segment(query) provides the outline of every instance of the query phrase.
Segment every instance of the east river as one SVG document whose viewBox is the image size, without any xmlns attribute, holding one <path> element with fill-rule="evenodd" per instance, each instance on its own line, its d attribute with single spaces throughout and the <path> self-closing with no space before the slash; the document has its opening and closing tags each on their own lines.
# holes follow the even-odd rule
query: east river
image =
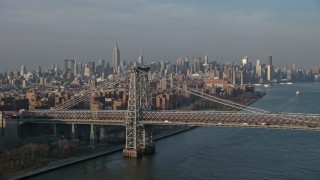
<svg viewBox="0 0 320 180">
<path fill-rule="evenodd" d="M 51 180 L 67 180 L 74 179 L 78 180 L 89 179 L 152 179 L 156 180 L 173 179 L 320 179 L 320 131 L 286 130 L 282 129 L 236 128 L 201 127 L 173 136 L 155 142 L 156 148 L 156 154 L 151 156 L 145 156 L 140 159 L 126 159 L 122 157 L 122 151 L 45 173 L 37 176 L 31 177 L 28 179 Z M 250 106 L 276 112 L 315 113 L 320 113 L 320 83 L 298 83 L 294 84 L 277 84 L 265 89 L 266 96 Z M 301 91 L 300 95 L 296 95 L 296 91 Z M 256 88 L 264 89 L 263 85 Z"/>
</svg>

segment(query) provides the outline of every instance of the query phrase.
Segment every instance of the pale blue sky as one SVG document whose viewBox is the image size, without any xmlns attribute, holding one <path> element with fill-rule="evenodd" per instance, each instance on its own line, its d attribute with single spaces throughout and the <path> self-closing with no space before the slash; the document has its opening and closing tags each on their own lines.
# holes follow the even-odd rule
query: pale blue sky
<svg viewBox="0 0 320 180">
<path fill-rule="evenodd" d="M 264 1 L 242 0 L 226 0 L 222 1 L 212 0 L 121 0 L 20 0 L 0 0 L 0 73 L 4 70 L 19 69 L 21 65 L 25 64 L 28 70 L 35 69 L 39 65 L 46 69 L 52 64 L 63 65 L 63 59 L 77 59 L 83 62 L 96 61 L 101 57 L 111 62 L 112 49 L 117 40 L 122 59 L 136 58 L 141 50 L 146 60 L 157 60 L 166 59 L 174 62 L 179 57 L 203 57 L 206 50 L 210 60 L 215 60 L 219 62 L 232 61 L 240 63 L 243 56 L 249 56 L 249 61 L 255 63 L 258 57 L 266 64 L 268 55 L 273 55 L 274 64 L 281 67 L 285 65 L 291 66 L 294 62 L 298 67 L 309 68 L 314 65 L 320 66 L 320 0 L 272 0 Z"/>
</svg>

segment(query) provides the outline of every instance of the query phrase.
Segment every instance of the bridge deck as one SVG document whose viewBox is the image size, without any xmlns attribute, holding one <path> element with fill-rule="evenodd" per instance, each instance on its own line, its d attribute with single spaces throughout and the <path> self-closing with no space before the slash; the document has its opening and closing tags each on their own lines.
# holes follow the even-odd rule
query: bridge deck
<svg viewBox="0 0 320 180">
<path fill-rule="evenodd" d="M 275 128 L 308 129 L 316 130 L 320 128 L 320 115 L 316 114 L 288 113 L 256 113 L 241 111 L 143 111 L 143 118 L 138 122 L 142 125 L 165 125 L 188 126 L 213 126 L 252 127 Z M 126 125 L 126 116 L 127 111 L 96 111 L 82 110 L 54 111 L 49 110 L 45 111 L 25 111 L 19 115 L 19 124 L 28 123 L 50 123 L 85 124 L 108 125 Z"/>
</svg>

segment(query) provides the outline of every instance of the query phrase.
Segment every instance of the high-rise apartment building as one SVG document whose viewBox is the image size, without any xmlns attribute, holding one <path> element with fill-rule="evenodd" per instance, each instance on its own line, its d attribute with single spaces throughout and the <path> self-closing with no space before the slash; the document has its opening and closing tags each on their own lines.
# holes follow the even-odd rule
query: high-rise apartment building
<svg viewBox="0 0 320 180">
<path fill-rule="evenodd" d="M 118 68 L 120 64 L 120 51 L 117 45 L 117 42 L 113 50 L 113 73 L 116 74 L 117 74 Z"/>
</svg>

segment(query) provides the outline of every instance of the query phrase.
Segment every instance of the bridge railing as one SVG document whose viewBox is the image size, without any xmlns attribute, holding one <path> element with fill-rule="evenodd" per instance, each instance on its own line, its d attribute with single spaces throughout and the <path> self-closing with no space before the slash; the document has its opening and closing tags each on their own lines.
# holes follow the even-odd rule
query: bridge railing
<svg viewBox="0 0 320 180">
<path fill-rule="evenodd" d="M 320 127 L 320 115 L 316 114 L 286 113 L 274 113 L 256 114 L 239 111 L 142 111 L 143 117 L 139 123 L 142 125 L 194 125 L 209 126 L 214 124 L 217 125 L 237 125 L 270 126 L 315 127 Z M 78 122 L 110 124 L 115 122 L 118 124 L 125 125 L 126 119 L 126 111 L 98 111 L 78 110 L 52 111 L 48 110 L 46 111 L 27 111 L 23 112 L 19 115 L 19 119 L 23 122 L 28 122 L 37 123 L 55 121 L 59 120 L 61 122 Z"/>
<path fill-rule="evenodd" d="M 50 120 L 50 119 L 55 120 L 79 120 L 83 119 L 88 120 L 114 120 L 125 119 L 126 111 L 115 111 L 111 110 L 105 111 L 96 111 L 80 110 L 74 111 L 70 110 L 56 111 L 44 110 L 40 110 L 42 111 L 28 111 L 22 112 L 19 118 L 22 119 L 26 120 L 30 119 L 39 120 L 43 119 Z"/>
</svg>

